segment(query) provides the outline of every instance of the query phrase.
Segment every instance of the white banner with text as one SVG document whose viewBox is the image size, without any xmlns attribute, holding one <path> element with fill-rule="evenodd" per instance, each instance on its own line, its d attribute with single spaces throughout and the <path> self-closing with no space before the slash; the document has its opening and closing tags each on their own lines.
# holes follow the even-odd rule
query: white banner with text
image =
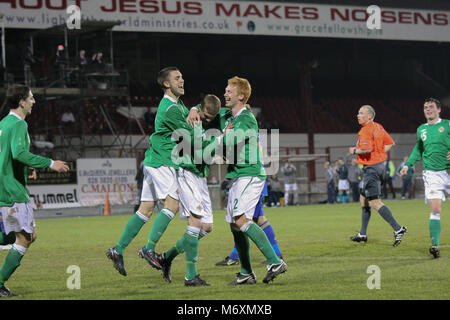
<svg viewBox="0 0 450 320">
<path fill-rule="evenodd" d="M 374 9 L 369 7 L 299 3 L 235 1 L 127 0 L 0 0 L 0 11 L 4 16 L 5 28 L 21 28 L 42 29 L 65 23 L 70 29 L 83 29 L 83 21 L 97 20 L 122 22 L 119 26 L 114 27 L 114 31 L 162 32 L 248 35 L 292 36 L 402 40 L 450 42 L 450 12 L 442 10 L 400 9 L 378 7 Z"/>
<path fill-rule="evenodd" d="M 81 205 L 80 200 L 78 196 L 77 185 L 75 184 L 70 184 L 66 185 L 29 185 L 28 188 L 29 192 L 30 200 L 34 209 L 50 209 L 65 208 L 80 207 Z"/>
<path fill-rule="evenodd" d="M 137 187 L 135 179 L 136 175 L 136 158 L 115 158 L 101 159 L 77 159 L 78 188 L 78 193 L 80 201 L 83 206 L 93 206 L 105 203 L 106 194 L 108 194 L 110 204 L 132 204 L 138 201 Z"/>
</svg>

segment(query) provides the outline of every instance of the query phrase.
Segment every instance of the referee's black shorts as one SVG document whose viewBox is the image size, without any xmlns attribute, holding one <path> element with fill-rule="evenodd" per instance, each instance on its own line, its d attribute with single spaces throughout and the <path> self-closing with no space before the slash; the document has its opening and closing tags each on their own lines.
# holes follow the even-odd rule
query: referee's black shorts
<svg viewBox="0 0 450 320">
<path fill-rule="evenodd" d="M 376 164 L 372 165 L 365 165 L 362 170 L 362 187 L 360 191 L 363 196 L 369 200 L 375 199 L 379 198 L 382 194 L 382 184 L 384 183 L 384 179 L 386 170 L 386 162 Z"/>
</svg>

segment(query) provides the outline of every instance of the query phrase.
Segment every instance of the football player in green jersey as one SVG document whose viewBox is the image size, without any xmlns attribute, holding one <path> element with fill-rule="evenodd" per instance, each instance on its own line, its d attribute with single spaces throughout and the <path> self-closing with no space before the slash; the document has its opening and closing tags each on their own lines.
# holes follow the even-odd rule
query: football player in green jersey
<svg viewBox="0 0 450 320">
<path fill-rule="evenodd" d="M 0 205 L 3 217 L 5 235 L 15 241 L 8 253 L 0 270 L 0 297 L 10 297 L 15 295 L 4 284 L 20 264 L 22 258 L 36 237 L 36 233 L 33 209 L 31 205 L 27 189 L 28 168 L 49 168 L 58 172 L 66 172 L 70 169 L 65 162 L 36 155 L 29 152 L 30 140 L 25 119 L 32 111 L 35 100 L 29 87 L 22 85 L 13 85 L 8 90 L 6 104 L 10 109 L 9 114 L 0 121 Z M 31 177 L 36 178 L 35 171 Z M 10 234 L 15 234 L 15 238 Z"/>
<path fill-rule="evenodd" d="M 450 167 L 450 120 L 440 118 L 441 104 L 439 100 L 432 98 L 427 98 L 424 103 L 424 113 L 427 123 L 418 126 L 415 146 L 411 154 L 400 172 L 401 176 L 407 176 L 408 168 L 412 168 L 417 161 L 423 160 L 423 177 L 425 188 L 425 201 L 430 204 L 431 211 L 429 221 L 429 226 L 431 241 L 431 246 L 428 251 L 436 258 L 440 258 L 440 248 L 439 243 L 441 228 L 440 218 L 442 205 L 442 201 L 445 201 L 445 192 L 450 195 L 450 177 L 448 171 Z"/>
<path fill-rule="evenodd" d="M 160 265 L 155 258 L 154 248 L 168 225 L 178 211 L 179 202 L 177 190 L 176 173 L 177 165 L 173 163 L 171 156 L 176 144 L 172 137 L 173 130 L 190 127 L 185 120 L 188 110 L 180 99 L 184 92 L 184 80 L 178 68 L 174 67 L 166 67 L 158 73 L 157 81 L 165 94 L 159 104 L 155 120 L 155 131 L 150 137 L 150 147 L 146 152 L 144 163 L 144 176 L 141 203 L 137 211 L 129 220 L 116 246 L 107 250 L 106 254 L 108 258 L 112 260 L 115 267 L 123 277 L 127 275 L 123 260 L 123 254 L 125 249 L 138 233 L 151 216 L 158 201 L 163 201 L 164 207 L 156 217 L 146 245 L 139 250 L 139 255 L 146 260 L 154 268 L 161 269 Z"/>
<path fill-rule="evenodd" d="M 200 122 L 196 122 L 191 130 L 176 130 L 176 134 L 183 137 L 177 152 L 173 154 L 173 161 L 178 164 L 177 177 L 179 196 L 181 205 L 180 217 L 188 220 L 188 226 L 186 231 L 173 247 L 161 254 L 156 254 L 156 259 L 161 266 L 163 275 L 166 280 L 171 282 L 170 270 L 172 262 L 178 254 L 185 252 L 187 269 L 185 280 L 185 286 L 210 286 L 207 282 L 200 277 L 196 269 L 198 253 L 199 240 L 213 230 L 213 215 L 210 197 L 206 179 L 209 174 L 210 161 L 207 147 L 211 145 L 213 150 L 217 144 L 214 137 L 208 140 L 204 138 L 212 132 L 204 129 L 224 129 L 217 127 L 224 121 L 219 121 L 221 116 L 220 111 L 220 100 L 216 95 L 209 94 L 204 97 L 199 105 L 193 109 L 198 110 Z"/>
<path fill-rule="evenodd" d="M 229 166 L 226 177 L 233 180 L 229 193 L 227 208 L 226 221 L 230 223 L 230 227 L 241 264 L 241 271 L 237 274 L 235 280 L 230 285 L 252 284 L 256 283 L 256 276 L 252 269 L 250 255 L 249 238 L 253 241 L 268 261 L 268 270 L 263 282 L 267 283 L 288 269 L 286 263 L 278 257 L 263 230 L 252 220 L 254 212 L 265 183 L 266 176 L 258 146 L 258 125 L 253 113 L 249 110 L 245 106 L 251 94 L 251 86 L 247 79 L 236 77 L 229 79 L 224 96 L 226 106 L 233 112 L 231 121 L 234 125 L 233 131 L 223 137 L 222 142 L 226 150 L 227 161 L 234 160 Z M 230 151 L 237 150 L 237 154 L 230 156 Z"/>
</svg>

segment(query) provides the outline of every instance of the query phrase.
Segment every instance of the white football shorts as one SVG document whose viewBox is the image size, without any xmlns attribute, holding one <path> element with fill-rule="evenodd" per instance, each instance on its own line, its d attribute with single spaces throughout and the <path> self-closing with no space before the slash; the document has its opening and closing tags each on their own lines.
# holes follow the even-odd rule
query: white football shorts
<svg viewBox="0 0 450 320">
<path fill-rule="evenodd" d="M 142 191 L 141 198 L 141 202 L 152 201 L 164 200 L 168 196 L 169 196 L 176 200 L 180 200 L 179 199 L 177 191 L 177 186 L 176 169 L 172 167 L 164 166 L 156 167 L 143 166 L 144 174 Z"/>
<path fill-rule="evenodd" d="M 293 184 L 286 184 L 284 185 L 285 191 L 286 192 L 293 191 L 297 191 L 297 184 L 295 183 Z"/>
<path fill-rule="evenodd" d="M 349 181 L 346 179 L 339 179 L 338 184 L 338 190 L 343 190 L 348 191 L 349 189 Z"/>
<path fill-rule="evenodd" d="M 226 222 L 231 223 L 235 223 L 235 217 L 245 214 L 248 219 L 252 219 L 254 214 L 255 209 L 264 187 L 265 181 L 257 177 L 240 177 L 233 181 L 229 191 L 227 209 L 226 218 Z"/>
<path fill-rule="evenodd" d="M 425 203 L 432 199 L 440 199 L 444 202 L 446 198 L 444 193 L 450 194 L 450 177 L 449 173 L 445 170 L 439 171 L 427 170 L 423 170 L 423 178 L 425 189 Z"/>
<path fill-rule="evenodd" d="M 193 173 L 182 168 L 178 168 L 178 187 L 180 203 L 180 219 L 186 219 L 190 216 L 191 212 L 196 215 L 202 217 L 202 223 L 206 223 L 213 224 L 213 217 L 211 201 L 206 178 L 200 177 Z"/>
<path fill-rule="evenodd" d="M 32 235 L 35 227 L 34 212 L 30 202 L 26 203 L 16 203 L 11 207 L 2 207 L 2 216 L 4 225 L 5 233 L 7 234 L 11 232 L 19 232 L 22 230 Z"/>
</svg>

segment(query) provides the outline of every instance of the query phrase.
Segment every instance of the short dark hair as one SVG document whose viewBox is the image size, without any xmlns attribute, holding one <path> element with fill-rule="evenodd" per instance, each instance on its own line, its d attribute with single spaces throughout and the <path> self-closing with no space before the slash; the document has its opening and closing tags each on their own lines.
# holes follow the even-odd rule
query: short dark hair
<svg viewBox="0 0 450 320">
<path fill-rule="evenodd" d="M 168 79 L 170 72 L 174 71 L 178 71 L 180 70 L 176 67 L 172 66 L 170 67 L 166 67 L 159 71 L 157 78 L 157 83 L 164 91 L 166 88 L 163 83 L 168 80 Z"/>
<path fill-rule="evenodd" d="M 7 89 L 6 98 L 6 107 L 10 109 L 15 109 L 19 107 L 19 104 L 20 100 L 26 100 L 28 97 L 31 90 L 28 86 L 20 84 L 13 84 Z"/>
<path fill-rule="evenodd" d="M 427 103 L 435 103 L 437 108 L 440 109 L 441 109 L 441 102 L 438 100 L 434 98 L 430 98 L 432 97 L 425 99 L 424 104 Z"/>
</svg>

